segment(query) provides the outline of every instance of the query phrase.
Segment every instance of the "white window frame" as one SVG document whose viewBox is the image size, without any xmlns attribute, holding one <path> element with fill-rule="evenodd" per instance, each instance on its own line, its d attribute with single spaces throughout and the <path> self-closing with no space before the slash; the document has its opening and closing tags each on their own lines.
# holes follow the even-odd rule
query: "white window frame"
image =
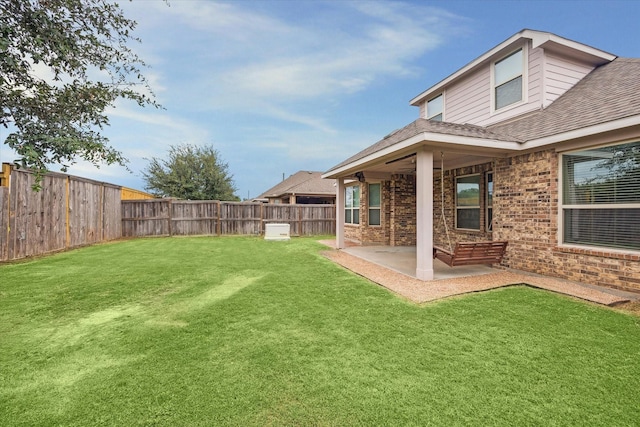
<svg viewBox="0 0 640 427">
<path fill-rule="evenodd" d="M 436 121 L 444 121 L 444 109 L 445 103 L 444 92 L 443 92 L 438 95 L 433 97 L 427 101 L 425 105 L 426 111 L 426 119 L 429 120 L 436 120 L 433 118 L 439 115 L 441 116 L 439 120 Z M 442 108 L 438 112 L 432 113 L 429 110 L 429 103 L 437 99 L 437 98 L 441 98 L 442 100 Z"/>
<path fill-rule="evenodd" d="M 526 43 L 504 55 L 491 63 L 491 91 L 490 95 L 491 113 L 501 113 L 524 104 L 527 102 L 528 96 L 528 45 Z M 496 64 L 514 54 L 521 49 L 522 51 L 522 98 L 520 101 L 510 104 L 496 110 L 496 89 L 495 68 Z"/>
<path fill-rule="evenodd" d="M 610 253 L 627 254 L 639 254 L 640 252 L 632 249 L 623 249 L 604 246 L 584 245 L 573 243 L 564 243 L 564 230 L 565 229 L 564 218 L 565 209 L 617 209 L 640 208 L 640 203 L 626 204 L 564 204 L 564 174 L 563 159 L 565 155 L 569 155 L 589 149 L 595 149 L 612 146 L 628 144 L 629 143 L 638 142 L 638 139 L 632 139 L 609 144 L 604 144 L 588 148 L 586 147 L 560 153 L 558 156 L 558 203 L 557 222 L 558 226 L 557 237 L 558 246 L 565 248 L 584 249 Z"/>
<path fill-rule="evenodd" d="M 345 186 L 345 224 L 356 226 L 360 226 L 360 209 L 361 189 L 359 184 L 354 184 Z M 347 191 L 353 191 L 354 187 L 358 189 L 358 205 L 348 206 L 347 204 L 348 202 Z M 348 210 L 352 212 L 350 216 L 351 220 L 347 222 L 347 218 L 346 211 Z M 357 215 L 358 221 L 354 223 L 354 212 L 357 211 Z M 353 195 L 351 199 L 353 200 Z"/>
<path fill-rule="evenodd" d="M 377 227 L 382 225 L 382 208 L 381 210 L 382 204 L 382 182 L 367 182 L 367 209 L 368 207 L 367 216 L 367 221 L 368 225 L 373 227 Z M 371 196 L 371 185 L 378 185 L 379 191 L 379 206 L 372 207 L 370 203 L 371 199 L 370 194 Z M 371 216 L 370 214 L 371 210 L 375 210 L 379 211 L 379 224 L 371 224 Z"/>
<path fill-rule="evenodd" d="M 482 178 L 481 174 L 475 174 L 462 175 L 454 177 L 454 190 L 455 194 L 454 201 L 454 206 L 455 210 L 454 213 L 455 228 L 459 230 L 481 231 L 482 229 L 481 218 L 479 218 L 478 224 L 478 228 L 465 228 L 459 227 L 458 222 L 458 210 L 469 210 L 471 209 L 478 210 L 479 217 L 480 215 L 482 211 L 482 202 L 481 187 Z M 473 176 L 478 177 L 478 206 L 464 206 L 462 207 L 458 206 L 458 192 L 457 185 L 458 179 L 469 177 Z"/>
</svg>

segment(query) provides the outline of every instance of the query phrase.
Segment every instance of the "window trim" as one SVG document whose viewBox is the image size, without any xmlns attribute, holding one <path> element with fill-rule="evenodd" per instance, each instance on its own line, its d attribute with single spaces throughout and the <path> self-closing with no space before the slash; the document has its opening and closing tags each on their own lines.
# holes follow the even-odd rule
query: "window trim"
<svg viewBox="0 0 640 427">
<path fill-rule="evenodd" d="M 498 114 L 527 103 L 528 99 L 528 44 L 524 44 L 503 55 L 491 63 L 491 78 L 490 99 L 491 109 L 490 107 L 491 114 Z M 497 109 L 496 106 L 496 89 L 495 68 L 496 64 L 516 53 L 521 50 L 522 52 L 522 98 L 521 100 Z M 501 84 L 500 86 L 514 80 L 512 79 Z"/>
<path fill-rule="evenodd" d="M 557 233 L 556 240 L 559 248 L 584 250 L 593 251 L 598 253 L 602 252 L 606 253 L 628 255 L 636 255 L 640 254 L 640 250 L 617 248 L 584 244 L 570 243 L 564 243 L 564 236 L 565 226 L 564 219 L 565 209 L 584 209 L 597 207 L 597 209 L 617 209 L 638 208 L 639 204 L 628 203 L 622 204 L 565 204 L 564 201 L 564 156 L 569 155 L 590 149 L 595 149 L 627 144 L 635 142 L 640 143 L 639 138 L 634 138 L 613 143 L 577 148 L 562 152 L 557 156 L 558 166 L 558 175 L 557 198 L 558 202 L 557 215 Z"/>
<path fill-rule="evenodd" d="M 430 99 L 425 103 L 426 119 L 429 120 L 440 121 L 444 121 L 444 109 L 445 103 L 444 92 L 441 92 L 441 93 L 435 96 Z M 440 97 L 441 99 L 442 97 L 442 109 L 438 112 L 434 114 L 430 114 L 429 109 L 429 103 L 435 100 Z M 440 120 L 435 120 L 434 117 L 439 116 L 437 115 L 441 115 Z"/>
<path fill-rule="evenodd" d="M 374 227 L 381 227 L 382 225 L 382 182 L 368 182 L 367 185 L 367 225 Z M 371 185 L 378 185 L 379 190 L 379 206 L 371 207 Z M 371 216 L 370 214 L 371 210 L 379 210 L 379 224 L 371 224 Z"/>
<path fill-rule="evenodd" d="M 493 200 L 495 193 L 495 187 L 494 172 L 491 170 L 485 172 L 485 198 L 484 202 L 485 208 L 485 232 L 493 232 Z M 491 204 L 489 204 L 489 177 L 491 177 Z M 491 211 L 491 215 L 489 215 L 489 211 Z"/>
<path fill-rule="evenodd" d="M 462 230 L 478 232 L 482 232 L 482 224 L 480 217 L 478 223 L 478 228 L 462 228 L 458 226 L 458 210 L 461 209 L 469 210 L 472 209 L 477 209 L 480 216 L 482 209 L 482 197 L 481 193 L 482 173 L 472 173 L 474 174 L 469 174 L 457 176 L 454 177 L 454 210 L 455 208 L 454 225 L 456 230 Z M 469 206 L 459 207 L 458 204 L 458 186 L 457 188 L 458 179 L 472 176 L 478 177 L 478 206 Z"/>
</svg>

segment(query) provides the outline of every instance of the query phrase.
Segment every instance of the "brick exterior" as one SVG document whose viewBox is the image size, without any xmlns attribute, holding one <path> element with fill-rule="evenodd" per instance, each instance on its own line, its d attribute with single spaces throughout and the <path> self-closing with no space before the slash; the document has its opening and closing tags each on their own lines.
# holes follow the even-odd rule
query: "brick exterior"
<svg viewBox="0 0 640 427">
<path fill-rule="evenodd" d="M 416 218 L 417 214 L 416 207 L 416 179 L 415 175 L 393 175 L 390 184 L 390 208 L 389 231 L 390 237 L 389 242 L 390 246 L 412 246 L 416 245 L 416 233 L 417 225 Z"/>
<path fill-rule="evenodd" d="M 640 291 L 640 255 L 623 254 L 600 249 L 579 249 L 558 247 L 558 167 L 559 163 L 558 154 L 551 150 L 496 160 L 496 172 L 494 178 L 494 240 L 509 240 L 509 247 L 503 264 L 508 267 L 540 274 L 597 285 Z"/>
<path fill-rule="evenodd" d="M 434 177 L 434 243 L 446 248 L 458 241 L 506 240 L 510 243 L 501 266 L 586 283 L 623 289 L 640 291 L 640 255 L 623 254 L 600 249 L 572 249 L 558 246 L 558 155 L 553 149 L 506 158 L 500 158 L 495 161 L 444 172 L 444 183 L 445 214 L 449 236 L 447 240 L 441 209 L 441 175 L 436 173 Z M 367 226 L 367 194 L 368 186 L 361 183 L 360 226 L 345 226 L 345 238 L 363 243 L 394 246 L 416 246 L 416 184 L 414 175 L 392 175 L 391 180 L 382 182 L 382 199 L 381 226 Z M 455 176 L 480 174 L 481 210 L 481 231 L 456 230 L 454 225 L 455 209 Z M 486 225 L 486 173 L 494 171 L 493 231 L 488 231 Z"/>
<path fill-rule="evenodd" d="M 483 164 L 462 168 L 444 172 L 444 216 L 446 220 L 446 229 L 442 213 L 442 201 L 441 178 L 440 174 L 434 174 L 434 210 L 433 214 L 434 236 L 434 244 L 444 248 L 453 247 L 457 241 L 483 241 L 492 240 L 492 233 L 487 231 L 486 216 L 486 196 L 487 192 L 486 185 L 486 180 L 487 172 L 492 171 L 492 163 Z M 455 178 L 467 175 L 480 175 L 480 230 L 459 230 L 455 228 Z M 494 193 L 495 191 L 495 181 L 494 183 Z"/>
</svg>

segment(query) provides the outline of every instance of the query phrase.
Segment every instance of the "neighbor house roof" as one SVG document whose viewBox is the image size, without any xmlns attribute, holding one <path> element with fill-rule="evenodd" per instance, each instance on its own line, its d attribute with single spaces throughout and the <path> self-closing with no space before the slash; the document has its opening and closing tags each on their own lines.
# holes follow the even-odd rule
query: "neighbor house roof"
<svg viewBox="0 0 640 427">
<path fill-rule="evenodd" d="M 422 134 L 435 142 L 445 141 L 447 136 L 473 138 L 494 144 L 500 141 L 515 143 L 515 149 L 519 146 L 525 147 L 529 142 L 542 141 L 551 137 L 602 125 L 608 130 L 631 125 L 640 125 L 640 58 L 617 58 L 611 62 L 599 66 L 546 108 L 532 112 L 506 122 L 484 127 L 467 124 L 457 124 L 419 119 L 400 129 L 330 169 L 325 175 L 352 163 Z M 544 141 L 549 144 L 554 141 Z"/>
<path fill-rule="evenodd" d="M 258 198 L 262 199 L 267 198 L 271 198 L 294 194 L 311 195 L 335 195 L 335 180 L 329 179 L 322 179 L 322 172 L 312 171 L 299 171 L 263 193 Z"/>
</svg>

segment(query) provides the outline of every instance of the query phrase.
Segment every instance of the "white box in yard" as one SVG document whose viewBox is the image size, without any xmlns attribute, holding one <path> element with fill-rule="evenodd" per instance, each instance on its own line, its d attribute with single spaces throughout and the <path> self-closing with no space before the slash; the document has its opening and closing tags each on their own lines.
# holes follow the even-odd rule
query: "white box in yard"
<svg viewBox="0 0 640 427">
<path fill-rule="evenodd" d="M 265 233 L 264 240 L 290 240 L 290 224 L 286 223 L 269 223 L 265 225 Z"/>
</svg>

